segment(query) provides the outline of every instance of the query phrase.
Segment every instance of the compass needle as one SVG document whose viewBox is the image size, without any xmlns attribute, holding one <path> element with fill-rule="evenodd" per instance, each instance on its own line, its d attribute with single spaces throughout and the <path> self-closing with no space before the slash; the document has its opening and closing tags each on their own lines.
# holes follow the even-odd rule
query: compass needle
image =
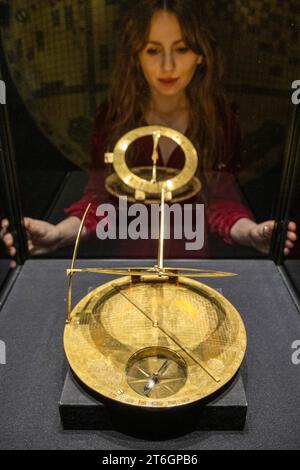
<svg viewBox="0 0 300 470">
<path fill-rule="evenodd" d="M 143 384 L 145 383 L 145 379 L 133 379 L 130 377 L 129 377 L 131 385 L 132 384 Z"/>
</svg>

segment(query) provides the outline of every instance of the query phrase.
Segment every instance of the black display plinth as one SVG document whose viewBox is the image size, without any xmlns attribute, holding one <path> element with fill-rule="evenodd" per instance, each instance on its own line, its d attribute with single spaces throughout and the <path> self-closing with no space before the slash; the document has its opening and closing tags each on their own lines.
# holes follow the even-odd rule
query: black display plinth
<svg viewBox="0 0 300 470">
<path fill-rule="evenodd" d="M 245 424 L 247 412 L 247 401 L 243 382 L 239 372 L 229 386 L 207 403 L 188 406 L 184 407 L 182 414 L 178 409 L 151 411 L 137 410 L 133 408 L 116 405 L 96 398 L 86 391 L 71 372 L 67 372 L 65 381 L 59 405 L 59 410 L 64 430 L 105 430 L 118 428 L 124 431 L 142 433 L 147 430 L 151 433 L 159 431 L 163 432 L 171 429 L 175 434 L 178 427 L 182 430 L 190 426 L 200 430 L 242 430 Z M 161 428 L 163 423 L 166 429 Z"/>
</svg>

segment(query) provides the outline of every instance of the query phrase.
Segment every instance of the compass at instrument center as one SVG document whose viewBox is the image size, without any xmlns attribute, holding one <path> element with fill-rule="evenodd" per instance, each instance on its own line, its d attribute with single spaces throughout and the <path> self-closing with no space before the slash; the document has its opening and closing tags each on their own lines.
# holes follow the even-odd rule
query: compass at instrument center
<svg viewBox="0 0 300 470">
<path fill-rule="evenodd" d="M 161 347 L 149 347 L 141 350 L 136 353 L 129 359 L 126 370 L 127 379 L 128 383 L 133 390 L 142 396 L 154 398 L 163 398 L 171 396 L 177 393 L 185 384 L 187 377 L 187 367 L 185 362 L 180 355 L 167 348 Z"/>
<path fill-rule="evenodd" d="M 99 287 L 82 299 L 72 312 L 71 321 L 66 325 L 64 339 L 66 353 L 71 367 L 77 376 L 89 387 L 100 395 L 126 404 L 152 408 L 174 407 L 197 401 L 213 393 L 227 383 L 237 371 L 245 353 L 246 341 L 245 329 L 237 311 L 222 295 L 205 285 L 193 280 L 179 277 L 176 281 L 161 279 L 154 275 L 149 275 L 133 282 L 131 277 L 123 277 Z"/>
<path fill-rule="evenodd" d="M 131 131 L 124 135 L 117 143 L 112 153 L 105 153 L 105 162 L 113 165 L 117 179 L 113 176 L 108 177 L 106 181 L 106 187 L 109 192 L 114 195 L 123 195 L 121 181 L 128 190 L 129 194 L 134 192 L 135 200 L 147 200 L 148 197 L 156 198 L 160 197 L 163 188 L 165 191 L 167 201 L 173 199 L 174 195 L 181 194 L 180 200 L 192 196 L 201 190 L 201 182 L 194 176 L 198 166 L 198 155 L 193 145 L 189 139 L 178 131 L 162 126 L 145 126 Z M 184 154 L 185 160 L 184 167 L 180 170 L 157 166 L 159 141 L 161 137 L 166 137 L 176 142 L 181 148 Z M 145 167 L 129 168 L 126 162 L 126 153 L 129 147 L 135 140 L 150 135 L 153 139 L 153 148 L 152 155 L 149 155 L 149 170 L 147 171 Z M 184 197 L 181 193 L 186 193 Z"/>
</svg>

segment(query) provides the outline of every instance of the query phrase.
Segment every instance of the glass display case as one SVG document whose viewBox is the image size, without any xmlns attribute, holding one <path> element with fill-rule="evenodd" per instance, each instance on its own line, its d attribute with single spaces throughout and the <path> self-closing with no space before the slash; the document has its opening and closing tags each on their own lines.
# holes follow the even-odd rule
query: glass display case
<svg viewBox="0 0 300 470">
<path fill-rule="evenodd" d="M 126 10 L 126 1 L 111 2 L 101 1 L 88 6 L 84 3 L 54 2 L 40 4 L 15 0 L 9 4 L 3 2 L 1 34 L 1 69 L 6 88 L 8 118 L 23 216 L 46 221 L 55 225 L 69 216 L 78 215 L 78 200 L 82 214 L 89 197 L 96 197 L 90 190 L 90 185 L 97 184 L 97 203 L 117 203 L 109 194 L 104 183 L 108 170 L 100 167 L 95 178 L 91 177 L 91 143 L 95 118 L 105 99 L 113 68 L 116 46 L 115 26 Z M 284 6 L 279 2 L 265 2 L 262 7 L 247 1 L 243 6 L 238 3 L 212 2 L 208 2 L 207 14 L 223 52 L 225 61 L 225 89 L 232 111 L 238 123 L 238 135 L 234 151 L 238 170 L 234 173 L 232 183 L 235 193 L 245 208 L 258 223 L 276 218 L 285 188 L 282 184 L 283 173 L 290 149 L 287 144 L 289 134 L 294 125 L 293 118 L 295 107 L 291 100 L 291 88 L 299 69 L 298 23 L 297 10 L 292 19 L 288 1 Z M 173 258 L 258 258 L 276 255 L 276 241 L 283 229 L 281 221 L 269 253 L 262 253 L 252 248 L 233 243 L 229 238 L 208 226 L 205 235 L 210 250 L 186 252 L 167 243 L 166 256 Z M 115 239 L 113 235 L 101 241 L 95 233 L 82 244 L 79 256 L 105 258 L 154 257 L 156 241 L 126 240 Z M 47 250 L 43 257 L 63 257 L 72 255 L 72 243 L 65 243 Z M 297 219 L 296 208 L 290 217 Z M 221 179 L 225 178 L 225 174 L 220 170 Z"/>
<path fill-rule="evenodd" d="M 0 179 L 1 183 L 0 188 L 0 218 L 1 224 L 0 229 L 1 233 L 0 240 L 0 287 L 5 291 L 6 286 L 9 285 L 9 277 L 13 278 L 12 271 L 16 269 L 17 265 L 21 265 L 25 261 L 27 254 L 26 242 L 22 224 L 22 215 L 20 202 L 19 189 L 16 176 L 15 162 L 9 124 L 8 116 L 6 108 L 6 87 L 2 85 L 1 92 L 0 117 Z M 13 236 L 15 241 L 14 243 L 16 251 L 15 257 L 11 257 L 4 242 L 3 238 L 9 230 Z M 2 221 L 10 224 L 9 229 L 6 229 L 6 225 L 2 225 Z M 5 83 L 0 72 L 0 85 Z"/>
<path fill-rule="evenodd" d="M 298 227 L 300 226 L 300 212 L 299 208 L 300 192 L 300 140 L 299 136 L 300 132 L 300 108 L 298 103 L 297 111 L 296 109 L 293 130 L 294 130 L 292 144 L 291 143 L 290 164 L 286 172 L 290 174 L 286 186 L 287 189 L 286 194 L 286 212 L 283 217 L 283 220 L 294 220 Z M 300 298 L 300 242 L 299 237 L 290 256 L 285 259 L 281 256 L 278 261 L 283 263 L 284 271 L 288 274 L 288 279 L 291 283 L 293 290 L 296 290 L 297 297 Z M 299 306 L 299 300 L 295 299 Z"/>
<path fill-rule="evenodd" d="M 300 407 L 299 385 L 300 303 L 300 75 L 300 9 L 298 0 L 212 0 L 194 3 L 204 6 L 215 62 L 220 68 L 209 69 L 210 50 L 193 51 L 190 45 L 170 50 L 174 55 L 196 54 L 194 74 L 204 82 L 210 76 L 210 90 L 199 99 L 198 89 L 185 87 L 188 106 L 186 129 L 149 116 L 142 105 L 150 87 L 142 73 L 142 48 L 133 58 L 116 36 L 128 11 L 129 0 L 61 0 L 45 2 L 34 0 L 0 0 L 0 345 L 7 347 L 7 364 L 0 355 L 0 403 L 3 425 L 1 446 L 15 448 L 136 448 L 136 435 L 119 438 L 118 431 L 104 415 L 95 382 L 111 389 L 106 399 L 128 405 L 123 417 L 124 424 L 131 422 L 133 406 L 147 408 L 147 398 L 162 385 L 165 372 L 175 367 L 176 375 L 165 389 L 168 406 L 185 406 L 189 401 L 183 394 L 176 403 L 177 386 L 187 383 L 193 393 L 208 384 L 207 390 L 222 392 L 217 396 L 209 393 L 200 404 L 210 431 L 203 426 L 182 437 L 165 440 L 165 448 L 298 448 L 300 427 L 296 415 Z M 115 127 L 111 92 L 119 62 L 134 64 L 138 80 L 129 82 L 124 68 L 123 102 L 130 108 Z M 71 374 L 73 361 L 94 380 L 81 383 Z M 132 112 L 129 98 L 133 86 L 141 101 L 140 114 Z M 164 245 L 158 241 L 162 199 L 165 203 Z M 80 433 L 63 432 L 58 411 L 58 396 L 67 422 L 64 429 L 80 429 Z M 10 255 L 3 237 L 10 235 L 17 254 Z M 240 353 L 238 360 L 227 375 L 226 360 Z M 169 91 L 177 77 L 158 78 Z M 74 248 L 79 230 L 83 229 L 75 266 Z M 148 425 L 137 409 L 137 423 L 145 429 Z M 132 398 L 125 402 L 124 387 L 131 387 Z M 226 390 L 216 388 L 226 374 Z M 148 359 L 154 364 L 149 373 L 143 368 Z M 182 0 L 169 0 L 161 4 L 183 4 Z M 179 415 L 175 416 L 176 427 L 182 425 Z M 150 448 L 157 449 L 156 434 Z M 91 202 L 86 220 L 80 223 Z M 9 221 L 9 228 L 3 228 L 4 219 Z M 248 404 L 247 426 L 244 430 Z"/>
</svg>

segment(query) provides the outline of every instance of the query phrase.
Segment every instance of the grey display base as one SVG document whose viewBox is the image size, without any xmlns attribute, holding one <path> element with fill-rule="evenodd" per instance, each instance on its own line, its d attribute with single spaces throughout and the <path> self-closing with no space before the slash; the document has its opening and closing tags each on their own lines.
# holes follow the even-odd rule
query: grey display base
<svg viewBox="0 0 300 470">
<path fill-rule="evenodd" d="M 65 381 L 59 405 L 59 409 L 62 423 L 64 430 L 107 430 L 115 428 L 114 419 L 111 419 L 111 407 L 87 393 L 81 386 L 71 372 L 67 372 Z M 241 375 L 238 373 L 228 388 L 210 402 L 192 409 L 191 414 L 195 427 L 200 430 L 242 430 L 245 424 L 247 412 L 247 403 L 245 391 Z M 134 418 L 132 411 L 127 409 L 127 415 L 120 413 L 120 407 L 117 412 L 120 420 L 133 422 Z M 144 420 L 149 427 L 150 420 L 145 416 L 139 419 L 140 423 Z M 181 422 L 177 416 L 176 423 Z M 152 419 L 154 413 L 150 413 Z M 185 410 L 185 417 L 188 415 Z M 157 422 L 161 423 L 161 418 Z M 161 414 L 157 413 L 160 418 Z"/>
</svg>

